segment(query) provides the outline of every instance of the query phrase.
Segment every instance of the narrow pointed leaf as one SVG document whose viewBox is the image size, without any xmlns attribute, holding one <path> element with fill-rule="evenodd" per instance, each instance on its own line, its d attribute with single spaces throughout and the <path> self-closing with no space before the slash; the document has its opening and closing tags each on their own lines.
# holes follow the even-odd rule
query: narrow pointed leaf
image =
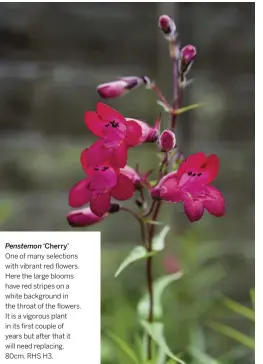
<svg viewBox="0 0 263 364">
<path fill-rule="evenodd" d="M 154 238 L 153 239 L 153 250 L 156 251 L 162 251 L 165 247 L 165 239 L 167 235 L 171 228 L 169 225 L 165 225 L 167 226 L 164 226 L 160 233 L 156 234 Z"/>
<path fill-rule="evenodd" d="M 164 351 L 166 355 L 175 361 L 181 364 L 187 364 L 182 360 L 180 359 L 171 352 L 168 346 L 164 337 L 163 330 L 163 324 L 158 322 L 159 323 L 153 323 L 151 324 L 145 321 L 142 321 L 141 323 L 147 333 L 158 346 Z"/>
<path fill-rule="evenodd" d="M 254 338 L 248 336 L 234 329 L 233 328 L 223 324 L 215 322 L 213 322 L 208 325 L 208 326 L 213 329 L 213 330 L 223 334 L 224 335 L 231 338 L 236 341 L 254 350 L 255 348 L 255 342 Z"/>
<path fill-rule="evenodd" d="M 126 353 L 129 358 L 136 364 L 140 364 L 140 362 L 133 350 L 131 349 L 125 341 L 116 335 L 112 333 L 107 333 L 107 336 L 112 339 L 121 350 L 125 353 Z"/>
<path fill-rule="evenodd" d="M 162 305 L 161 301 L 163 293 L 166 287 L 173 282 L 178 280 L 183 276 L 183 272 L 178 272 L 173 274 L 161 277 L 154 282 L 153 289 L 153 299 L 154 303 L 153 310 L 154 319 L 159 319 L 162 317 L 163 313 Z M 139 317 L 144 319 L 148 316 L 149 308 L 149 295 L 147 292 L 139 302 L 137 308 L 138 313 Z"/>
<path fill-rule="evenodd" d="M 189 347 L 188 350 L 194 359 L 197 360 L 196 364 L 220 364 L 220 362 L 214 359 L 208 355 L 197 348 L 193 347 Z"/>
<path fill-rule="evenodd" d="M 173 112 L 177 115 L 179 115 L 185 112 L 198 108 L 202 106 L 202 104 L 194 104 L 187 106 L 176 110 Z"/>
<path fill-rule="evenodd" d="M 224 305 L 233 311 L 249 319 L 250 320 L 255 321 L 255 314 L 253 310 L 235 301 L 228 298 L 224 298 L 223 301 Z"/>
<path fill-rule="evenodd" d="M 146 249 L 142 246 L 136 246 L 130 253 L 126 258 L 121 264 L 115 274 L 115 278 L 116 277 L 127 267 L 131 264 L 137 261 L 142 259 L 146 259 L 148 257 L 152 256 L 156 254 L 156 252 L 154 252 L 148 253 Z"/>
</svg>

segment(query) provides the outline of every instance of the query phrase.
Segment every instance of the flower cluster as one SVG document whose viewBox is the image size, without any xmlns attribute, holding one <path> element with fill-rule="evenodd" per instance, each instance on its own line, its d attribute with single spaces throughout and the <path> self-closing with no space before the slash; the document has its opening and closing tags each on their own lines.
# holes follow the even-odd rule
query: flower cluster
<svg viewBox="0 0 263 364">
<path fill-rule="evenodd" d="M 102 102 L 97 103 L 96 111 L 89 111 L 85 113 L 85 126 L 98 138 L 95 142 L 81 153 L 81 164 L 86 176 L 71 189 L 69 195 L 69 206 L 79 209 L 69 213 L 67 217 L 70 226 L 87 226 L 102 221 L 109 213 L 118 212 L 122 208 L 113 200 L 124 201 L 130 199 L 134 196 L 136 188 L 140 193 L 140 199 L 135 199 L 135 203 L 140 209 L 139 213 L 133 213 L 139 219 L 149 215 L 147 208 L 149 202 L 145 197 L 145 191 L 151 199 L 153 205 L 157 201 L 166 201 L 172 203 L 183 202 L 185 213 L 191 222 L 196 221 L 202 217 L 205 209 L 214 216 L 223 216 L 225 211 L 225 203 L 223 195 L 211 184 L 215 179 L 219 170 L 219 158 L 214 154 L 207 156 L 201 152 L 193 154 L 184 160 L 178 146 L 174 130 L 176 118 L 182 105 L 176 102 L 171 107 L 155 83 L 145 76 L 131 76 L 118 78 L 117 80 L 99 85 L 96 90 L 103 99 L 120 97 L 126 94 L 130 91 L 142 86 L 152 90 L 157 94 L 160 103 L 171 115 L 171 125 L 169 129 L 161 131 L 161 117 L 157 118 L 153 127 L 140 120 L 125 117 L 120 113 Z M 182 101 L 182 90 L 187 86 L 186 77 L 196 57 L 196 48 L 192 45 L 186 45 L 180 50 L 176 41 L 177 37 L 175 24 L 170 17 L 164 15 L 159 18 L 159 26 L 165 38 L 169 43 L 170 54 L 177 66 L 174 68 L 176 84 L 174 90 L 179 88 L 181 93 L 177 99 Z M 129 149 L 140 145 L 144 143 L 155 143 L 163 155 L 163 159 L 159 167 L 159 174 L 156 182 L 148 181 L 149 173 L 142 174 L 127 165 Z M 90 207 L 84 207 L 87 203 Z"/>
</svg>

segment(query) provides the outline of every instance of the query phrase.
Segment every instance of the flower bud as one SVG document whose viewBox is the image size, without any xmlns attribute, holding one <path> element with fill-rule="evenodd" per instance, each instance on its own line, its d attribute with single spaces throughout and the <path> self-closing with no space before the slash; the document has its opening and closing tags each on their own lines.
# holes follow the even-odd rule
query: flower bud
<svg viewBox="0 0 263 364">
<path fill-rule="evenodd" d="M 170 151 L 174 148 L 176 144 L 176 140 L 175 135 L 171 130 L 164 130 L 160 136 L 158 141 L 162 152 L 168 152 Z"/>
<path fill-rule="evenodd" d="M 195 59 L 196 55 L 196 48 L 192 45 L 187 45 L 181 49 L 180 56 L 180 73 L 182 74 L 186 74 L 190 69 Z"/>
<path fill-rule="evenodd" d="M 107 214 L 102 215 L 104 216 L 99 217 L 92 212 L 89 207 L 81 209 L 72 211 L 67 215 L 67 219 L 70 226 L 75 227 L 84 227 L 93 225 L 103 220 L 104 218 Z"/>
<path fill-rule="evenodd" d="M 175 39 L 175 35 L 176 27 L 175 22 L 170 17 L 166 15 L 161 15 L 163 16 L 160 16 L 158 21 L 158 25 L 162 32 L 164 36 L 167 40 L 173 40 Z"/>
<path fill-rule="evenodd" d="M 131 121 L 131 120 L 135 122 L 140 126 L 142 130 L 142 134 L 140 139 L 140 143 L 152 143 L 157 141 L 159 136 L 160 125 L 161 121 L 160 116 L 155 122 L 154 126 L 152 127 L 150 126 L 146 123 L 140 120 L 130 118 L 126 118 L 126 121 Z"/>
<path fill-rule="evenodd" d="M 122 77 L 114 81 L 107 83 L 101 84 L 97 87 L 97 91 L 102 98 L 114 98 L 119 97 L 124 95 L 129 91 L 138 87 L 144 84 L 144 85 L 148 85 L 150 82 L 149 78 L 145 76 L 140 77 L 134 76 L 130 76 L 128 77 Z"/>
</svg>

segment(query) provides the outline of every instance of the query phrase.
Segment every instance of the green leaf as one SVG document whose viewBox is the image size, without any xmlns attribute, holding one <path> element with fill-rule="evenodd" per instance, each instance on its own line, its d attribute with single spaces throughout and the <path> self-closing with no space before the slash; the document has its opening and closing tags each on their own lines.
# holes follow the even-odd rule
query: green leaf
<svg viewBox="0 0 263 364">
<path fill-rule="evenodd" d="M 138 360 L 136 353 L 128 346 L 128 344 L 115 334 L 107 332 L 107 336 L 112 339 L 123 352 L 127 354 L 132 361 L 136 364 L 140 364 L 139 358 Z"/>
<path fill-rule="evenodd" d="M 255 321 L 255 314 L 253 310 L 227 297 L 223 299 L 223 301 L 224 305 L 233 311 L 239 314 L 244 317 L 248 318 L 250 320 Z"/>
<path fill-rule="evenodd" d="M 169 225 L 165 225 L 167 226 L 164 226 L 160 233 L 156 234 L 153 239 L 153 244 L 152 244 L 154 252 L 155 251 L 162 251 L 165 247 L 165 239 L 167 235 L 171 228 Z"/>
<path fill-rule="evenodd" d="M 9 218 L 11 216 L 13 208 L 13 203 L 10 201 L 2 201 L 0 205 L 0 225 L 4 224 Z"/>
<path fill-rule="evenodd" d="M 215 322 L 213 322 L 208 325 L 208 326 L 213 329 L 213 330 L 223 334 L 228 337 L 229 337 L 238 342 L 250 348 L 251 349 L 255 349 L 255 342 L 254 338 L 252 338 L 234 329 L 233 328 L 223 324 Z"/>
<path fill-rule="evenodd" d="M 178 115 L 179 115 L 185 112 L 198 108 L 202 106 L 202 104 L 198 103 L 200 104 L 194 104 L 178 109 L 174 112 Z"/>
<path fill-rule="evenodd" d="M 163 101 L 157 100 L 157 104 L 161 106 L 164 110 L 166 112 L 170 113 L 170 109 L 162 102 Z"/>
<path fill-rule="evenodd" d="M 148 253 L 146 249 L 142 246 L 136 246 L 130 253 L 126 258 L 121 264 L 115 274 L 115 278 L 116 277 L 127 267 L 131 264 L 139 260 L 144 259 L 145 259 L 156 254 L 156 252 L 154 252 Z"/>
<path fill-rule="evenodd" d="M 250 291 L 250 297 L 254 308 L 255 310 L 255 290 L 253 287 Z"/>
<path fill-rule="evenodd" d="M 164 337 L 163 331 L 163 327 L 164 328 L 162 323 L 153 323 L 151 324 L 145 321 L 141 321 L 141 323 L 147 333 L 158 346 L 162 349 L 165 354 L 176 362 L 177 362 L 181 364 L 185 364 L 185 362 L 180 359 L 171 352 L 168 346 Z"/>
<path fill-rule="evenodd" d="M 175 281 L 179 280 L 183 275 L 182 271 L 176 273 L 172 274 L 161 277 L 154 282 L 153 289 L 153 303 L 154 301 L 153 311 L 154 319 L 159 319 L 163 316 L 163 311 L 161 301 L 162 295 L 164 291 L 167 286 Z M 149 295 L 147 292 L 139 302 L 137 308 L 137 310 L 139 317 L 144 319 L 148 316 L 149 308 Z"/>
<path fill-rule="evenodd" d="M 155 186 L 156 185 L 158 181 L 156 180 L 151 180 L 153 181 L 149 181 L 149 182 L 151 186 Z"/>
<path fill-rule="evenodd" d="M 156 362 L 156 364 L 166 364 L 167 355 L 166 354 L 164 350 L 162 349 L 164 348 L 160 348 L 159 351 L 158 356 Z"/>
<path fill-rule="evenodd" d="M 189 347 L 188 350 L 194 359 L 198 361 L 199 362 L 195 364 L 220 364 L 219 362 L 208 355 L 197 348 L 195 347 Z"/>
</svg>

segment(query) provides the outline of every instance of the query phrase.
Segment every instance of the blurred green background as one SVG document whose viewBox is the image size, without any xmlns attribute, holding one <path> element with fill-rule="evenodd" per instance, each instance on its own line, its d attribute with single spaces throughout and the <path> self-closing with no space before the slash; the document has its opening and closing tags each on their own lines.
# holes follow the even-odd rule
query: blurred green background
<svg viewBox="0 0 263 364">
<path fill-rule="evenodd" d="M 172 232 L 168 235 L 166 251 L 155 262 L 155 277 L 166 273 L 163 260 L 167 256 L 175 259 L 185 272 L 184 278 L 170 286 L 164 295 L 166 337 L 172 351 L 186 353 L 185 359 L 194 364 L 211 363 L 191 353 L 192 346 L 214 358 L 224 357 L 222 362 L 228 364 L 249 364 L 254 362 L 253 351 L 240 343 L 211 329 L 208 323 L 215 321 L 229 325 L 253 338 L 254 324 L 226 307 L 221 303 L 221 295 L 225 295 L 247 306 L 251 306 L 249 291 L 254 285 L 254 50 L 254 3 L 0 3 L 0 230 L 31 230 L 35 231 L 56 230 L 71 230 L 64 218 L 68 211 L 67 194 L 72 185 L 84 176 L 79 161 L 80 151 L 95 140 L 83 124 L 83 115 L 86 110 L 94 109 L 99 98 L 95 87 L 100 83 L 114 80 L 116 76 L 146 75 L 154 79 L 167 97 L 171 97 L 172 85 L 171 71 L 172 67 L 166 44 L 157 27 L 158 16 L 165 13 L 175 18 L 182 45 L 193 43 L 197 48 L 197 58 L 191 72 L 194 82 L 186 91 L 184 105 L 203 101 L 203 107 L 184 114 L 178 118 L 177 139 L 185 154 L 200 151 L 218 154 L 221 160 L 220 174 L 215 184 L 224 194 L 227 202 L 226 217 L 218 219 L 208 215 L 199 222 L 190 224 L 184 215 L 182 206 L 163 206 L 161 220 L 172 225 Z M 102 231 L 102 328 L 112 330 L 132 344 L 136 341 L 134 334 L 138 332 L 136 305 L 144 291 L 145 283 L 143 262 L 128 268 L 119 278 L 113 279 L 114 272 L 127 253 L 140 239 L 136 223 L 124 212 L 107 219 L 92 229 Z M 160 109 L 151 91 L 140 89 L 122 98 L 107 102 L 126 116 L 145 120 L 152 124 Z M 133 167 L 139 160 L 142 169 L 157 165 L 156 146 L 148 145 L 130 150 L 129 163 Z M 102 364 L 129 364 L 128 359 L 103 334 L 102 345 Z M 164 115 L 164 126 L 169 119 Z"/>
</svg>

